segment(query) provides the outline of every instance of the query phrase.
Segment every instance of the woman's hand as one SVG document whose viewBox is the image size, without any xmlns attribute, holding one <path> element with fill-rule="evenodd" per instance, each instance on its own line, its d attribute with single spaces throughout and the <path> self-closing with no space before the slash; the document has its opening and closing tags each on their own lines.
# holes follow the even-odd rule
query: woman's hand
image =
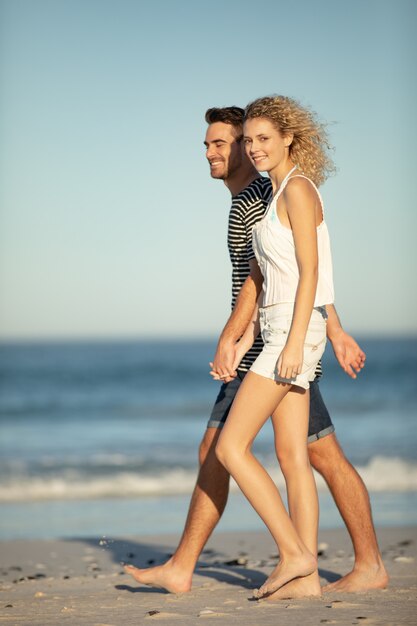
<svg viewBox="0 0 417 626">
<path fill-rule="evenodd" d="M 301 373 L 303 361 L 303 344 L 299 345 L 291 344 L 286 343 L 278 359 L 276 368 L 278 374 L 281 378 L 290 379 L 294 378 Z"/>
</svg>

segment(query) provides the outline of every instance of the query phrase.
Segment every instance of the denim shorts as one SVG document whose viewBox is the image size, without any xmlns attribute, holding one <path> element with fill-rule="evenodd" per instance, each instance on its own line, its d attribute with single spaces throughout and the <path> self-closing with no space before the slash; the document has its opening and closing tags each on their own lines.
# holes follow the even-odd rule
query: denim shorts
<svg viewBox="0 0 417 626">
<path fill-rule="evenodd" d="M 292 322 L 294 303 L 283 303 L 260 309 L 260 322 L 262 337 L 264 344 L 263 350 L 250 368 L 252 372 L 278 382 L 290 384 L 308 389 L 310 382 L 314 380 L 317 365 L 324 351 L 326 343 L 326 321 L 327 315 L 323 307 L 313 308 L 307 330 L 304 345 L 302 372 L 291 378 L 284 378 L 278 375 L 276 367 L 278 359 L 286 343 Z"/>
<path fill-rule="evenodd" d="M 322 398 L 318 382 L 312 381 L 310 384 L 310 410 L 309 421 L 308 442 L 310 443 L 334 432 L 335 429 L 325 404 Z M 235 397 L 242 381 L 247 373 L 246 371 L 238 370 L 236 378 L 229 383 L 222 384 L 214 405 L 208 422 L 207 427 L 222 428 L 226 420 Z"/>
</svg>

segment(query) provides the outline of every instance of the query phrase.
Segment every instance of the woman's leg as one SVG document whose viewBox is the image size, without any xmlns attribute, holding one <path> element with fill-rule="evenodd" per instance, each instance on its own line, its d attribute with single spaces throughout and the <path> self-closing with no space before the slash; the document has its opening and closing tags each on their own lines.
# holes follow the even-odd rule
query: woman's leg
<svg viewBox="0 0 417 626">
<path fill-rule="evenodd" d="M 281 402 L 272 415 L 272 419 L 275 437 L 277 455 L 286 483 L 290 516 L 302 540 L 312 554 L 317 554 L 318 514 L 318 501 L 316 485 L 310 464 L 307 446 L 309 406 L 309 392 L 293 387 Z"/>
<path fill-rule="evenodd" d="M 236 481 L 243 492 L 267 526 L 277 544 L 280 554 L 280 562 L 278 567 L 256 595 L 260 597 L 274 591 L 294 578 L 311 574 L 317 567 L 316 557 L 309 551 L 299 536 L 286 510 L 276 486 L 268 474 L 251 452 L 252 443 L 260 429 L 289 391 L 292 386 L 280 384 L 249 371 L 239 390 L 215 450 L 219 459 Z M 303 445 L 307 445 L 305 436 Z"/>
<path fill-rule="evenodd" d="M 306 444 L 299 446 L 300 440 L 307 441 L 307 428 L 304 427 L 305 413 L 309 409 L 308 405 L 309 393 L 293 387 L 291 391 L 287 394 L 273 414 L 272 419 L 275 435 L 275 443 L 277 454 L 287 485 L 287 493 L 290 516 L 300 537 L 312 554 L 317 555 L 318 505 L 317 492 L 313 474 L 306 458 Z M 285 585 L 276 592 L 268 596 L 268 600 L 274 601 L 290 597 L 321 596 L 321 587 L 317 569 L 309 576 L 297 578 Z M 292 427 L 299 421 L 302 434 L 302 440 L 298 437 L 294 440 Z"/>
<path fill-rule="evenodd" d="M 316 485 L 309 461 L 307 446 L 309 410 L 309 392 L 293 386 L 280 403 L 272 415 L 277 454 L 287 487 L 288 505 L 291 519 L 303 543 L 313 555 L 317 556 L 318 514 L 318 501 Z M 320 590 L 318 575 L 316 569 L 306 580 L 309 584 L 304 586 L 308 593 L 316 595 Z M 281 558 L 278 565 L 261 588 L 270 587 L 271 580 L 275 579 L 281 567 Z"/>
</svg>

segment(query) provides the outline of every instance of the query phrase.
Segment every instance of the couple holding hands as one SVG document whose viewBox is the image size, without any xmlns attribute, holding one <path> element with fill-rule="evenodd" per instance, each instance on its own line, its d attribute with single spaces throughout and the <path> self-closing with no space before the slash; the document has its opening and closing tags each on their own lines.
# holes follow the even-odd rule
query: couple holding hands
<svg viewBox="0 0 417 626">
<path fill-rule="evenodd" d="M 200 447 L 200 470 L 181 541 L 173 556 L 165 564 L 144 570 L 128 565 L 125 570 L 141 583 L 162 587 L 173 592 L 188 592 L 197 559 L 226 506 L 230 474 L 268 528 L 277 545 L 280 557 L 277 567 L 253 595 L 275 601 L 283 598 L 321 595 L 317 561 L 318 499 L 312 467 L 323 474 L 354 543 L 355 559 L 354 570 L 329 587 L 348 592 L 385 587 L 389 580 L 380 556 L 372 520 L 368 493 L 359 475 L 343 454 L 334 433 L 334 427 L 319 390 L 320 362 L 328 336 L 340 365 L 353 379 L 363 366 L 366 357 L 353 338 L 343 331 L 335 309 L 331 249 L 322 200 L 318 188 L 333 170 L 325 128 L 312 112 L 289 97 L 277 96 L 256 99 L 243 110 L 237 107 L 207 110 L 206 154 L 212 177 L 224 181 L 233 198 L 229 218 L 228 245 L 233 268 L 233 311 L 220 337 L 210 375 L 223 382 Z M 287 484 L 288 513 L 276 485 L 251 450 L 254 440 L 267 419 L 272 419 L 277 456 Z M 259 172 L 268 172 L 268 178 L 260 176 Z"/>
</svg>

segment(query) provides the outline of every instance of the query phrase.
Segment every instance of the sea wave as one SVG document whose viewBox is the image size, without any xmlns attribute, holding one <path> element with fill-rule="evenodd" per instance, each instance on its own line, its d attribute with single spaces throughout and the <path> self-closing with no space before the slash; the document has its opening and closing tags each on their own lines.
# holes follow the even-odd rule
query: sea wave
<svg viewBox="0 0 417 626">
<path fill-rule="evenodd" d="M 136 472 L 116 470 L 110 475 L 90 477 L 73 469 L 54 476 L 38 476 L 20 475 L 0 482 L 0 502 L 21 502 L 57 500 L 99 499 L 119 497 L 123 498 L 178 495 L 191 493 L 196 479 L 196 471 L 180 468 L 152 475 L 144 475 Z M 379 456 L 371 459 L 367 465 L 357 468 L 370 492 L 417 492 L 417 463 L 399 458 L 392 458 Z M 280 489 L 286 487 L 280 470 L 271 466 L 268 470 Z M 320 491 L 327 488 L 322 478 L 317 475 L 317 486 Z M 238 490 L 233 482 L 231 490 Z"/>
</svg>

